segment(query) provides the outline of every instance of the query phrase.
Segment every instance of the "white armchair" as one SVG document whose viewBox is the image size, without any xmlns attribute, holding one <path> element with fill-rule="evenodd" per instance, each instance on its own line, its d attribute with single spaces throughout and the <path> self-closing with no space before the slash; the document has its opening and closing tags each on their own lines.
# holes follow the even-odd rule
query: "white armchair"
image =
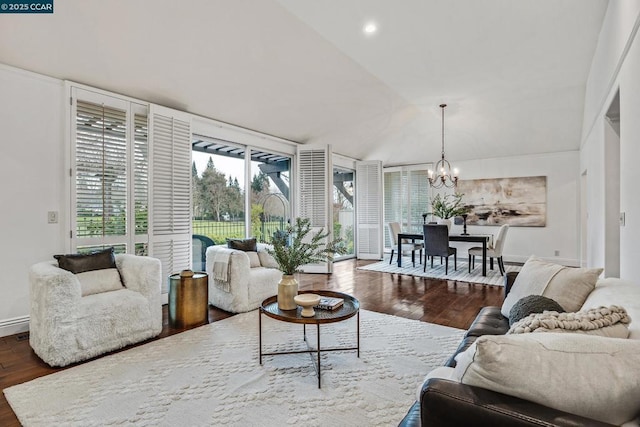
<svg viewBox="0 0 640 427">
<path fill-rule="evenodd" d="M 278 284 L 282 277 L 282 273 L 273 257 L 265 251 L 267 245 L 258 243 L 257 246 L 258 252 L 246 252 L 235 249 L 230 249 L 225 245 L 209 246 L 206 253 L 206 269 L 209 279 L 209 300 L 211 304 L 226 311 L 235 313 L 246 312 L 257 308 L 264 299 L 277 294 Z M 228 260 L 228 283 L 226 287 L 216 283 L 214 271 L 214 261 L 222 259 Z"/>
<path fill-rule="evenodd" d="M 30 345 L 38 356 L 51 366 L 63 366 L 90 358 L 158 335 L 162 330 L 161 281 L 161 262 L 154 258 L 123 254 L 115 255 L 115 264 L 124 286 L 119 289 L 84 295 L 78 275 L 58 267 L 58 261 L 36 263 L 30 269 Z"/>
</svg>

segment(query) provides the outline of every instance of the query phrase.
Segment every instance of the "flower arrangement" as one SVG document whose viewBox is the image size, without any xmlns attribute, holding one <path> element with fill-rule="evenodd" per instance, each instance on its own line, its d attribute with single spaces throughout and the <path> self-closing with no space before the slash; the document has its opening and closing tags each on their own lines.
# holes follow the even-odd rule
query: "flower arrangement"
<svg viewBox="0 0 640 427">
<path fill-rule="evenodd" d="M 453 194 L 448 194 L 444 196 L 438 194 L 433 198 L 431 203 L 432 207 L 432 214 L 442 219 L 448 219 L 456 216 L 460 216 L 469 213 L 469 208 L 463 203 L 462 198 L 465 194 L 455 193 Z"/>
<path fill-rule="evenodd" d="M 278 265 L 280 270 L 286 275 L 293 275 L 302 265 L 332 261 L 334 254 L 345 254 L 346 250 L 340 238 L 326 242 L 324 241 L 330 236 L 322 229 L 309 239 L 305 239 L 307 235 L 311 232 L 310 219 L 297 218 L 294 226 L 290 225 L 284 230 L 274 234 L 272 242 L 272 248 L 268 248 L 267 252 L 273 256 Z"/>
</svg>

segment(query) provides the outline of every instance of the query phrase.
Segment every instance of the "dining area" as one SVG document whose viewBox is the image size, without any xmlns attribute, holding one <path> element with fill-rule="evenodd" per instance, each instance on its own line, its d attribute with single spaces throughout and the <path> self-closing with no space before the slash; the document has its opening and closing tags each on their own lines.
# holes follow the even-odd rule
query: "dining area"
<svg viewBox="0 0 640 427">
<path fill-rule="evenodd" d="M 453 256 L 453 272 L 458 270 L 458 248 L 450 244 L 454 242 L 462 242 L 474 245 L 467 249 L 467 269 L 469 275 L 477 274 L 475 266 L 476 257 L 480 258 L 479 271 L 482 277 L 486 277 L 488 264 L 490 269 L 494 269 L 494 259 L 501 276 L 506 272 L 502 254 L 509 226 L 505 224 L 500 226 L 495 236 L 490 234 L 451 233 L 448 225 L 444 224 L 430 223 L 423 224 L 423 232 L 419 233 L 402 231 L 401 226 L 398 222 L 389 222 L 388 227 L 389 237 L 392 244 L 391 255 L 388 263 L 391 264 L 395 255 L 398 269 L 403 268 L 403 255 L 411 255 L 412 265 L 415 269 L 417 258 L 418 264 L 422 264 L 422 270 L 426 273 L 428 268 L 434 268 L 434 259 L 445 266 L 445 275 L 449 274 L 450 267 L 449 261 Z"/>
</svg>

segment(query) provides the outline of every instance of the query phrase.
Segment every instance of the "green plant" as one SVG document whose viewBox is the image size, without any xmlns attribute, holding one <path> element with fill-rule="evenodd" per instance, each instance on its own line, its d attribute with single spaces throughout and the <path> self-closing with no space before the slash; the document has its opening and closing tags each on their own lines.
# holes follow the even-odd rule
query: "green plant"
<svg viewBox="0 0 640 427">
<path fill-rule="evenodd" d="M 442 219 L 447 219 L 469 213 L 469 208 L 461 201 L 464 194 L 456 193 L 454 194 L 448 194 L 443 197 L 439 193 L 434 197 L 431 204 L 432 206 L 432 214 Z"/>
<path fill-rule="evenodd" d="M 309 239 L 306 239 L 307 235 L 311 232 L 311 228 L 309 219 L 297 218 L 295 225 L 288 225 L 285 230 L 274 235 L 272 242 L 272 248 L 267 248 L 267 252 L 271 254 L 278 264 L 280 270 L 286 275 L 291 275 L 298 271 L 301 266 L 307 264 L 319 263 L 333 260 L 333 255 L 346 253 L 341 244 L 342 240 L 340 238 L 329 241 L 325 241 L 329 237 L 329 233 L 325 233 L 323 228 Z"/>
</svg>

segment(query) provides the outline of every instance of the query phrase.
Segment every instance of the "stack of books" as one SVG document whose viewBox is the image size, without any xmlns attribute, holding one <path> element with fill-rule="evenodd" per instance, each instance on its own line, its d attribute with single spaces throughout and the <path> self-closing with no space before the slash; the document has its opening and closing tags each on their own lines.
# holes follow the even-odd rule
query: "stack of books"
<svg viewBox="0 0 640 427">
<path fill-rule="evenodd" d="M 318 309 L 327 310 L 334 310 L 342 306 L 345 301 L 341 298 L 325 297 L 321 296 L 319 303 L 314 308 Z"/>
</svg>

